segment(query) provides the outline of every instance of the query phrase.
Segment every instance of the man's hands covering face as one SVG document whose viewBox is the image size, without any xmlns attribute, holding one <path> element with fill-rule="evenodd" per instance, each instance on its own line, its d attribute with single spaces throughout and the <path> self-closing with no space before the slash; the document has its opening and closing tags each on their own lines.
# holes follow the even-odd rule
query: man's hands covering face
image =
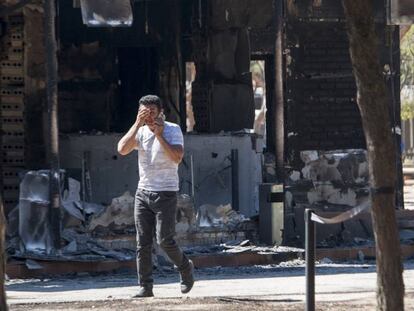
<svg viewBox="0 0 414 311">
<path fill-rule="evenodd" d="M 164 121 L 162 117 L 157 117 L 154 122 L 153 126 L 150 127 L 151 131 L 155 134 L 156 137 L 158 137 L 162 136 L 164 128 Z"/>
<path fill-rule="evenodd" d="M 150 115 L 150 110 L 144 107 L 143 107 L 138 110 L 137 119 L 136 119 L 138 124 L 141 126 L 146 123 L 146 121 Z"/>
<path fill-rule="evenodd" d="M 140 126 L 146 124 L 153 133 L 158 137 L 162 135 L 164 128 L 164 121 L 163 114 L 158 111 L 148 107 L 142 106 L 141 108 L 140 106 L 137 116 L 137 121 Z"/>
</svg>

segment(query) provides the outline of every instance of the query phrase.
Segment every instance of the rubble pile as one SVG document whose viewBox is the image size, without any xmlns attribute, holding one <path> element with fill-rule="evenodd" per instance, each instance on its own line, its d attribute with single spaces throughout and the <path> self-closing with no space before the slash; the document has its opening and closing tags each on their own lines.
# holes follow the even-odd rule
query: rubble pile
<svg viewBox="0 0 414 311">
<path fill-rule="evenodd" d="M 32 171 L 25 174 L 21 186 L 20 204 L 8 215 L 9 224 L 7 233 L 8 251 L 9 257 L 24 259 L 87 261 L 98 261 L 107 260 L 128 261 L 135 258 L 135 246 L 134 197 L 128 191 L 112 200 L 111 204 L 105 205 L 84 201 L 81 196 L 82 190 L 81 182 L 68 176 L 65 180 L 61 203 L 62 208 L 61 229 L 62 248 L 57 251 L 53 250 L 51 241 L 52 232 L 49 226 L 49 200 L 48 196 L 49 186 L 49 171 Z M 253 222 L 234 210 L 229 204 L 216 206 L 207 204 L 200 206 L 196 212 L 191 195 L 181 194 L 177 198 L 176 230 L 178 239 L 187 240 L 191 246 L 207 243 L 213 245 L 228 240 L 230 236 L 235 239 L 234 243 L 238 244 L 246 235 L 237 234 L 237 230 L 242 230 Z M 159 262 L 167 262 L 160 249 L 156 246 L 154 259 Z M 205 239 L 215 234 L 216 239 Z M 211 246 L 211 251 L 217 246 Z M 219 247 L 226 249 L 224 245 Z"/>
<path fill-rule="evenodd" d="M 191 255 L 216 254 L 226 254 L 247 253 L 268 254 L 291 253 L 297 253 L 301 258 L 304 253 L 304 249 L 294 247 L 282 246 L 268 246 L 258 245 L 252 241 L 248 240 L 240 241 L 234 240 L 230 241 L 216 245 L 196 246 L 184 248 L 187 254 Z"/>
<path fill-rule="evenodd" d="M 219 227 L 221 226 L 229 228 L 233 228 L 241 223 L 250 220 L 241 214 L 234 210 L 230 204 L 222 205 L 217 206 L 209 204 L 205 204 L 200 206 L 197 215 L 197 223 L 199 227 Z"/>
</svg>

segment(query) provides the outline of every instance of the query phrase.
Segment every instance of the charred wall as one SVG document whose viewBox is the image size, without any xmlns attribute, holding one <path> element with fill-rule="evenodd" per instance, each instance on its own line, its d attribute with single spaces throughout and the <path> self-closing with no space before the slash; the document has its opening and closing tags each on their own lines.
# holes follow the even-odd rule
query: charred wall
<svg viewBox="0 0 414 311">
<path fill-rule="evenodd" d="M 360 114 L 356 102 L 356 88 L 349 56 L 347 35 L 343 24 L 334 22 L 293 22 L 288 25 L 287 35 L 289 52 L 288 69 L 286 81 L 287 85 L 288 119 L 288 141 L 292 147 L 287 149 L 311 150 L 316 149 L 325 150 L 355 148 L 364 148 L 364 140 Z"/>
<path fill-rule="evenodd" d="M 108 132 L 113 127 L 116 103 L 116 93 L 117 86 L 114 72 L 116 68 L 113 50 L 105 46 L 103 42 L 96 41 L 91 43 L 67 44 L 61 44 L 59 54 L 59 118 L 60 132 L 67 133 L 82 131 L 89 132 L 93 130 Z"/>
<path fill-rule="evenodd" d="M 60 2 L 60 14 L 59 19 L 60 31 L 59 74 L 61 79 L 59 86 L 61 132 L 65 133 L 82 131 L 123 132 L 132 124 L 136 115 L 137 101 L 141 96 L 151 93 L 157 93 L 164 99 L 165 109 L 169 120 L 178 121 L 180 108 L 178 95 L 180 75 L 177 68 L 180 64 L 177 60 L 177 41 L 179 28 L 175 29 L 178 17 L 170 13 L 179 8 L 178 1 L 169 1 L 168 3 L 152 2 L 134 2 L 134 21 L 131 28 L 88 28 L 82 24 L 80 9 L 72 7 L 71 2 Z"/>
<path fill-rule="evenodd" d="M 179 1 L 157 2 L 139 2 L 134 4 L 134 23 L 132 27 L 123 29 L 87 28 L 82 23 L 80 9 L 73 7 L 73 1 L 59 1 L 57 24 L 59 48 L 58 52 L 59 84 L 59 124 L 61 133 L 124 131 L 133 121 L 136 115 L 137 101 L 140 96 L 150 93 L 158 93 L 166 99 L 166 111 L 170 120 L 178 121 L 180 111 L 178 94 L 179 80 L 182 74 L 178 72 L 180 50 L 178 28 L 171 27 L 180 17 L 170 13 L 178 9 Z M 44 14 L 42 1 L 34 1 L 22 10 L 1 19 L 1 41 L 0 48 L 1 70 L 0 95 L 2 126 L 3 133 L 2 137 L 3 191 L 7 205 L 12 207 L 17 203 L 19 183 L 18 173 L 26 169 L 39 169 L 47 167 L 46 150 L 47 143 L 46 104 L 45 88 L 46 84 L 44 36 Z M 122 68 L 127 68 L 126 73 L 122 74 Z M 132 92 L 130 97 L 124 96 Z"/>
<path fill-rule="evenodd" d="M 328 211 L 345 210 L 357 205 L 369 196 L 369 185 L 364 134 L 360 115 L 356 100 L 357 91 L 350 60 L 349 47 L 341 1 L 287 1 L 286 32 L 285 36 L 286 56 L 285 98 L 286 102 L 286 174 L 285 183 L 286 189 L 287 239 L 302 235 L 301 226 L 294 225 L 302 222 L 304 208 L 310 207 L 317 210 Z M 376 2 L 375 15 L 381 60 L 384 70 L 384 79 L 388 85 L 390 115 L 395 136 L 396 153 L 400 155 L 400 138 L 399 63 L 398 55 L 399 43 L 398 28 L 386 25 L 384 7 Z M 397 197 L 397 206 L 402 207 L 402 189 L 400 176 Z M 334 230 L 336 234 L 342 232 L 345 225 L 343 224 Z M 401 172 L 401 161 L 395 163 Z M 354 229 L 360 232 L 365 232 L 360 226 Z"/>
<path fill-rule="evenodd" d="M 269 45 L 261 43 L 262 33 L 272 33 L 274 11 L 272 0 L 252 1 L 215 0 L 217 1 L 204 1 L 194 4 L 192 30 L 192 58 L 195 62 L 197 71 L 196 79 L 193 83 L 193 104 L 196 121 L 196 130 L 202 132 L 234 131 L 253 127 L 254 107 L 250 68 L 250 59 L 252 52 L 250 29 L 255 29 L 253 49 L 262 52 L 271 50 L 273 43 Z"/>
<path fill-rule="evenodd" d="M 20 11 L 1 20 L 0 21 L 1 26 L 0 37 L 0 105 L 1 117 L 0 121 L 1 133 L 1 140 L 0 144 L 1 154 L 1 184 L 2 198 L 6 215 L 16 204 L 19 191 L 19 183 L 18 174 L 24 169 L 27 159 L 27 154 L 25 151 L 25 144 L 27 132 L 27 128 L 23 119 L 25 108 L 24 85 L 24 72 L 23 68 L 24 60 L 23 42 L 24 36 L 24 30 L 23 13 Z"/>
</svg>

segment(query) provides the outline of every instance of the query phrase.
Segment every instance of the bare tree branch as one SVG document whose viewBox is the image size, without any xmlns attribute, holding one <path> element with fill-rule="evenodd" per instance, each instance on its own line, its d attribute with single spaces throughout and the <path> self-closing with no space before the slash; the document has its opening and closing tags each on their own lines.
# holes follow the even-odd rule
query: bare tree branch
<svg viewBox="0 0 414 311">
<path fill-rule="evenodd" d="M 21 0 L 21 1 L 13 5 L 9 6 L 0 6 L 0 17 L 4 17 L 9 15 L 18 10 L 22 8 L 26 5 L 31 3 L 34 0 Z"/>
</svg>

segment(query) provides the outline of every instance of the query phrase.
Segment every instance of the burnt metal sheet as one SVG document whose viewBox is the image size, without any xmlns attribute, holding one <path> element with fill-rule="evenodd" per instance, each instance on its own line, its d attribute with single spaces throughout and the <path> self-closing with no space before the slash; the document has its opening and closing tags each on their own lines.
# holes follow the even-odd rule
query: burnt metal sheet
<svg viewBox="0 0 414 311">
<path fill-rule="evenodd" d="M 133 21 L 132 7 L 131 6 L 130 0 L 81 0 L 81 7 L 83 23 L 90 27 L 128 27 L 132 25 Z"/>
</svg>

